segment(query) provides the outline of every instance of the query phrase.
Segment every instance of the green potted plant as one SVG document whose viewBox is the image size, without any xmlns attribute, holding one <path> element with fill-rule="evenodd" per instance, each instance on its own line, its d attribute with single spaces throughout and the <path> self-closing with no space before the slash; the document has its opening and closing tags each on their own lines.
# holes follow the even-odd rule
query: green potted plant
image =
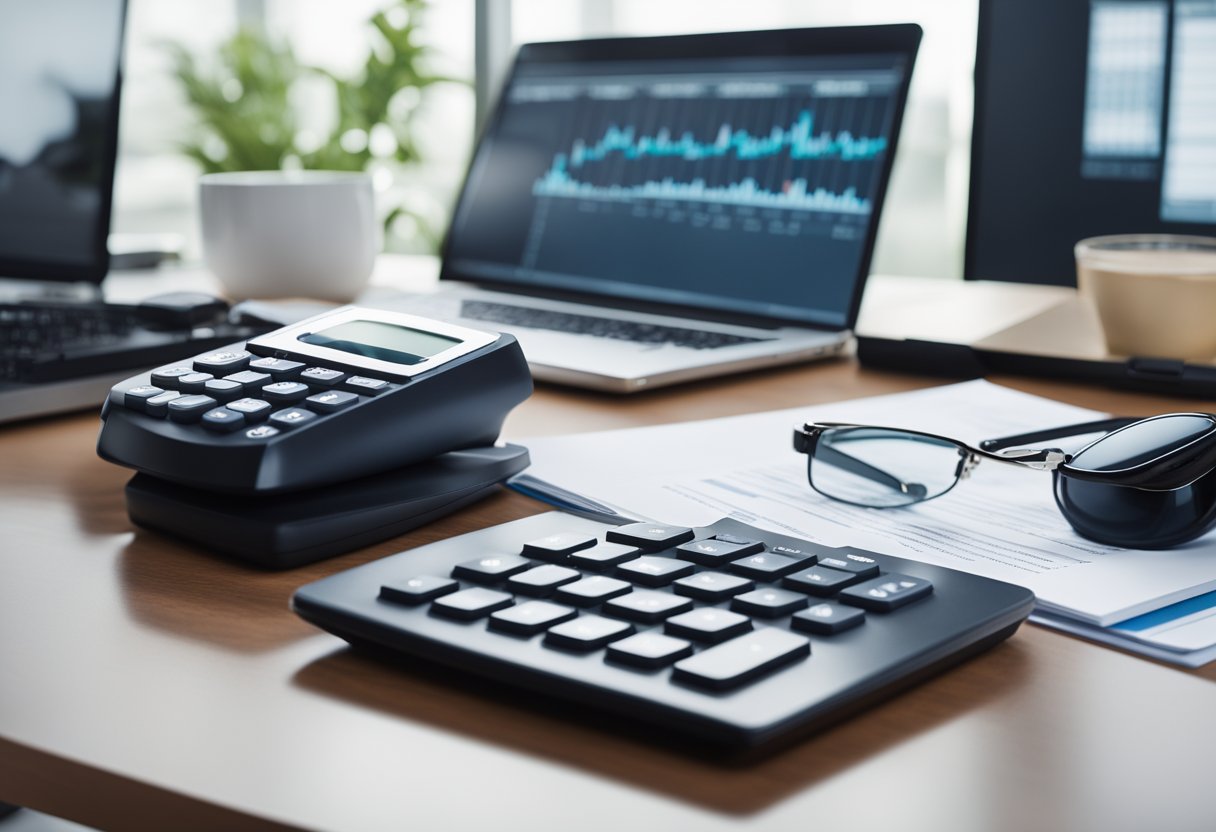
<svg viewBox="0 0 1216 832">
<path fill-rule="evenodd" d="M 242 28 L 221 45 L 213 60 L 201 60 L 179 44 L 166 44 L 175 77 L 194 117 L 190 132 L 179 143 L 180 151 L 198 164 L 203 173 L 252 170 L 307 169 L 359 171 L 376 167 L 397 180 L 419 161 L 414 122 L 419 101 L 430 85 L 456 80 L 427 71 L 431 48 L 419 42 L 418 33 L 427 0 L 397 0 L 368 19 L 373 39 L 361 68 L 350 77 L 298 62 L 290 45 L 257 30 Z M 336 118 L 323 135 L 299 128 L 301 120 L 293 99 L 293 89 L 302 82 L 319 80 L 333 90 Z M 400 216 L 413 217 L 412 225 L 428 246 L 433 248 L 437 232 L 422 217 L 406 208 L 398 196 L 385 199 L 388 183 L 377 174 L 388 248 L 400 247 L 408 242 L 395 232 Z"/>
</svg>

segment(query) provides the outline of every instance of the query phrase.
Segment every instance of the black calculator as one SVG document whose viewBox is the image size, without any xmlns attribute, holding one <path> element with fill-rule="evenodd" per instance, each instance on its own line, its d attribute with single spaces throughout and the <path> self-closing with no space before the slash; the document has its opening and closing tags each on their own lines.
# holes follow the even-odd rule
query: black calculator
<svg viewBox="0 0 1216 832">
<path fill-rule="evenodd" d="M 332 576 L 299 589 L 291 602 L 298 615 L 356 645 L 371 645 L 426 659 L 637 719 L 720 746 L 755 748 L 812 731 L 1010 637 L 1031 611 L 1035 596 L 1026 588 L 861 549 L 828 547 L 724 519 L 701 529 L 650 523 L 615 525 L 550 512 L 406 551 Z"/>
<path fill-rule="evenodd" d="M 138 375 L 114 386 L 103 408 L 98 453 L 104 458 L 160 479 L 209 491 L 258 495 L 295 491 L 352 480 L 422 462 L 447 452 L 494 445 L 508 411 L 530 395 L 533 383 L 521 349 L 513 337 L 391 311 L 344 307 L 251 339 Z"/>
</svg>

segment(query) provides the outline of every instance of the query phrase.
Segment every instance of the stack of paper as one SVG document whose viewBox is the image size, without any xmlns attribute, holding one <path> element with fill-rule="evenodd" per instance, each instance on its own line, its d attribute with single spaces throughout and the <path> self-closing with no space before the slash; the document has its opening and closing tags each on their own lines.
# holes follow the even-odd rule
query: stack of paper
<svg viewBox="0 0 1216 832">
<path fill-rule="evenodd" d="M 1032 620 L 1176 663 L 1195 666 L 1216 658 L 1216 591 L 1216 554 L 1216 538 L 1208 537 L 1187 546 L 1163 552 L 1117 549 L 1088 541 L 1073 532 L 1053 504 L 1051 474 L 987 461 L 952 491 L 932 501 L 901 509 L 865 509 L 831 501 L 809 489 L 805 457 L 792 451 L 792 428 L 811 420 L 907 427 L 955 437 L 968 442 L 1092 420 L 1104 415 L 978 381 L 895 395 L 698 422 L 529 440 L 532 468 L 513 483 L 519 490 L 584 514 L 704 526 L 724 516 L 829 545 L 850 545 L 954 568 L 1026 586 L 1036 593 L 1039 602 Z"/>
</svg>

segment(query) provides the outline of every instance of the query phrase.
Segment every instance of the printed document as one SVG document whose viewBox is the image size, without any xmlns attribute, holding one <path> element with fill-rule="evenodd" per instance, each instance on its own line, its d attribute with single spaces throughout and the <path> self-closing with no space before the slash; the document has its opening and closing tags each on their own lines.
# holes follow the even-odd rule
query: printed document
<svg viewBox="0 0 1216 832">
<path fill-rule="evenodd" d="M 1031 621 L 1083 637 L 1169 662 L 1193 668 L 1202 666 L 1216 659 L 1216 592 L 1209 592 L 1121 622 L 1106 628 L 1098 627 L 1069 618 L 1047 614 L 1039 611 L 1032 613 Z"/>
<path fill-rule="evenodd" d="M 979 380 L 902 394 L 697 422 L 528 440 L 533 467 L 515 481 L 520 490 L 581 511 L 694 526 L 708 524 L 724 516 L 832 546 L 852 546 L 949 567 L 1026 586 L 1036 593 L 1039 612 L 1104 627 L 1216 589 L 1216 536 L 1210 535 L 1183 548 L 1155 552 L 1119 549 L 1094 543 L 1077 535 L 1058 512 L 1052 496 L 1052 474 L 987 460 L 949 493 L 924 503 L 897 509 L 859 508 L 830 500 L 809 488 L 806 472 L 807 457 L 792 450 L 793 428 L 807 421 L 833 421 L 910 428 L 950 436 L 975 445 L 981 440 L 1100 419 L 1104 414 L 1059 403 Z M 1079 443 L 1050 442 L 1067 450 Z"/>
</svg>

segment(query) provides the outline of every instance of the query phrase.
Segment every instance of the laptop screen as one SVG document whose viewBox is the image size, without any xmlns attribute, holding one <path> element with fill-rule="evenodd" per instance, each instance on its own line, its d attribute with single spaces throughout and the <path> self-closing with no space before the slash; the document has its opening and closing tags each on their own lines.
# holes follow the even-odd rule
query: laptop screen
<svg viewBox="0 0 1216 832">
<path fill-rule="evenodd" d="M 443 276 L 654 302 L 685 308 L 716 310 L 839 328 L 852 325 L 861 284 L 866 274 L 919 30 L 903 26 L 547 44 L 524 47 L 477 151 L 448 238 Z M 906 36 L 901 49 L 879 35 L 894 29 Z"/>
<path fill-rule="evenodd" d="M 124 8 L 124 0 L 42 0 L 36 3 L 13 4 L 0 25 L 0 277 L 100 281 L 107 271 L 106 237 L 108 230 L 117 133 L 118 88 Z"/>
</svg>

